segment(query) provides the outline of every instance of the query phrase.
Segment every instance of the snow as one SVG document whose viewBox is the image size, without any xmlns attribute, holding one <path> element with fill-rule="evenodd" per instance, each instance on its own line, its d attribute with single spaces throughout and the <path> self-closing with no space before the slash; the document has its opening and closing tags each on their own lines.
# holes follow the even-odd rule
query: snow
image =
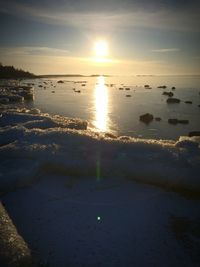
<svg viewBox="0 0 200 267">
<path fill-rule="evenodd" d="M 179 243 L 171 226 L 171 218 L 188 218 L 192 220 L 199 217 L 199 201 L 189 200 L 168 192 L 164 192 L 156 188 L 137 184 L 114 177 L 109 179 L 102 179 L 98 181 L 95 177 L 71 180 L 70 176 L 59 177 L 52 175 L 47 177 L 43 175 L 38 182 L 31 187 L 20 189 L 7 195 L 3 199 L 9 212 L 14 220 L 19 231 L 27 242 L 32 251 L 33 256 L 52 267 L 78 266 L 113 266 L 120 267 L 125 266 L 129 267 L 136 266 L 199 266 L 192 254 L 198 253 L 199 241 L 198 235 L 194 243 Z M 186 233 L 184 237 L 190 240 L 191 236 Z"/>
<path fill-rule="evenodd" d="M 90 129 L 86 130 L 87 126 L 87 122 L 79 119 L 71 119 L 58 116 L 51 116 L 48 114 L 40 114 L 39 110 L 36 114 L 30 110 L 22 110 L 18 109 L 14 111 L 3 111 L 0 120 L 0 139 L 1 175 L 1 192 L 7 189 L 3 187 L 8 184 L 10 189 L 23 181 L 27 183 L 34 180 L 34 174 L 41 172 L 48 172 L 59 173 L 61 169 L 66 175 L 72 171 L 81 176 L 85 175 L 89 176 L 94 174 L 99 163 L 102 177 L 107 177 L 111 175 L 121 176 L 141 182 L 150 183 L 168 187 L 177 187 L 180 189 L 192 190 L 200 192 L 200 181 L 199 177 L 200 169 L 200 151 L 199 147 L 200 141 L 199 137 L 181 137 L 178 141 L 125 138 L 111 138 L 107 135 L 98 133 Z M 29 164 L 32 171 L 28 176 L 26 165 Z M 12 172 L 16 172 L 15 176 Z"/>
<path fill-rule="evenodd" d="M 87 122 L 82 120 L 44 114 L 37 110 L 7 108 L 1 110 L 0 123 L 0 191 L 3 200 L 19 231 L 28 243 L 34 257 L 51 266 L 117 266 L 198 266 L 187 245 L 183 243 L 179 244 L 170 225 L 171 216 L 180 218 L 185 217 L 192 219 L 199 217 L 199 200 L 187 199 L 173 191 L 181 193 L 188 191 L 196 194 L 200 194 L 200 137 L 180 137 L 178 141 L 167 140 L 139 139 L 128 137 L 113 137 L 108 134 L 96 132 L 88 126 Z M 172 191 L 167 193 L 163 188 Z M 200 244 L 198 239 L 196 245 Z"/>
</svg>

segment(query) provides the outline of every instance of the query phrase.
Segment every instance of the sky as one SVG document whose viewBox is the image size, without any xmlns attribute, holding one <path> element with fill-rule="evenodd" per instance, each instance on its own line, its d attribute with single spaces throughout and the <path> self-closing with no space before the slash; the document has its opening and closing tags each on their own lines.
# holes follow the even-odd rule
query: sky
<svg viewBox="0 0 200 267">
<path fill-rule="evenodd" d="M 0 62 L 4 65 L 10 65 L 27 70 L 36 74 L 86 74 L 137 75 L 137 74 L 166 75 L 200 74 L 200 17 L 200 1 L 164 0 L 79 0 L 0 0 Z M 101 60 L 95 55 L 94 46 L 98 40 L 104 40 L 108 46 L 108 54 Z"/>
</svg>

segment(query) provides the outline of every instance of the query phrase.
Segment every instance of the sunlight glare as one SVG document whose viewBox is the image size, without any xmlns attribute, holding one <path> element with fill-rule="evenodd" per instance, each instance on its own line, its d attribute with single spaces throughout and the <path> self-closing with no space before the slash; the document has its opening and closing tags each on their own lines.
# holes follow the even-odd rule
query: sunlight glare
<svg viewBox="0 0 200 267">
<path fill-rule="evenodd" d="M 94 46 L 94 49 L 96 57 L 106 57 L 108 54 L 108 45 L 106 41 L 97 41 Z"/>
<path fill-rule="evenodd" d="M 108 93 L 107 88 L 105 85 L 104 77 L 99 75 L 98 80 L 95 90 L 95 95 L 96 117 L 95 125 L 97 129 L 98 129 L 101 131 L 107 131 L 108 109 Z"/>
</svg>

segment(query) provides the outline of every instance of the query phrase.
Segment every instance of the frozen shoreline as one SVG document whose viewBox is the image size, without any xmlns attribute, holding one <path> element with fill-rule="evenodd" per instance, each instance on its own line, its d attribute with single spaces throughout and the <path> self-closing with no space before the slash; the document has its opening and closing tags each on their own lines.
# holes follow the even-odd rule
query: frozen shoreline
<svg viewBox="0 0 200 267">
<path fill-rule="evenodd" d="M 87 177 L 97 175 L 104 177 L 108 177 L 112 175 L 120 176 L 141 182 L 154 184 L 173 189 L 187 190 L 196 192 L 200 192 L 200 181 L 199 177 L 200 169 L 200 137 L 182 137 L 177 141 L 145 139 L 139 139 L 128 137 L 115 137 L 111 135 L 94 132 L 90 129 L 87 130 L 87 122 L 77 119 L 70 119 L 59 116 L 51 116 L 47 114 L 40 114 L 40 110 L 15 109 L 17 110 L 3 111 L 0 120 L 1 130 L 0 142 L 1 174 L 1 192 L 5 190 L 16 186 L 31 183 L 41 173 L 53 173 Z M 96 173 L 99 168 L 99 174 Z"/>
<path fill-rule="evenodd" d="M 178 141 L 142 139 L 138 139 L 127 137 L 115 137 L 109 134 L 98 133 L 88 128 L 86 121 L 42 114 L 36 109 L 29 110 L 20 108 L 3 110 L 0 120 L 0 155 L 1 163 L 0 189 L 4 203 L 17 228 L 31 249 L 34 259 L 51 267 L 80 266 L 114 266 L 118 267 L 147 266 L 198 266 L 198 247 L 200 243 L 197 235 L 193 236 L 193 225 L 199 225 L 199 199 L 186 199 L 176 194 L 146 184 L 151 184 L 182 193 L 188 192 L 199 197 L 200 187 L 199 175 L 200 171 L 200 161 L 199 137 L 181 137 Z M 176 234 L 177 222 L 181 230 L 185 220 L 191 223 L 182 235 L 186 236 L 189 246 L 177 238 Z"/>
</svg>

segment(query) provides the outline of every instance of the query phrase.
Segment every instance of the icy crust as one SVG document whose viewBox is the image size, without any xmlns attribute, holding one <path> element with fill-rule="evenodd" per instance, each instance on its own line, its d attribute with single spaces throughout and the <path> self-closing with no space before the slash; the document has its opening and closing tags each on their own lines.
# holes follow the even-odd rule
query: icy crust
<svg viewBox="0 0 200 267">
<path fill-rule="evenodd" d="M 34 88 L 31 86 L 20 86 L 19 83 L 15 82 L 12 84 L 13 83 L 6 85 L 0 85 L 0 104 L 6 104 L 23 102 L 25 100 L 33 100 L 34 98 Z"/>
<path fill-rule="evenodd" d="M 168 140 L 157 140 L 137 139 L 129 137 L 124 137 L 112 138 L 108 135 L 95 132 L 87 128 L 87 122 L 76 119 L 69 119 L 59 116 L 51 116 L 47 114 L 40 114 L 40 110 L 18 110 L 3 111 L 0 120 L 0 189 L 1 193 L 22 186 L 28 185 L 44 175 L 70 176 L 82 179 L 85 177 L 104 178 L 115 177 L 119 176 L 141 182 L 148 183 L 165 187 L 200 192 L 200 141 L 199 137 L 181 137 L 177 142 Z"/>
<path fill-rule="evenodd" d="M 86 130 L 87 128 L 87 121 L 82 120 L 63 117 L 58 115 L 52 116 L 48 114 L 40 114 L 40 110 L 35 108 L 30 110 L 23 108 L 25 109 L 19 109 L 7 111 L 2 112 L 0 123 L 0 127 L 19 125 L 29 129 L 37 128 L 42 129 L 53 128 L 58 127 L 76 129 L 81 129 Z"/>
</svg>

